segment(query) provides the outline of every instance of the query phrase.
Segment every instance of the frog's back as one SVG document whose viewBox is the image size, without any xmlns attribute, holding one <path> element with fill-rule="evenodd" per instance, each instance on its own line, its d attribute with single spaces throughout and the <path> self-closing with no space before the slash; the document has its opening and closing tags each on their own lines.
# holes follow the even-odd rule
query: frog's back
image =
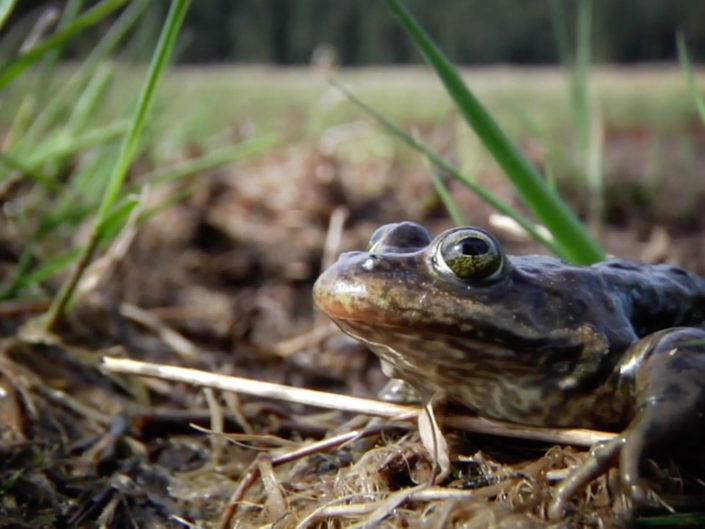
<svg viewBox="0 0 705 529">
<path fill-rule="evenodd" d="M 705 279 L 684 269 L 668 264 L 649 264 L 620 259 L 611 259 L 589 267 L 602 276 L 615 297 L 621 301 L 637 335 L 641 337 L 653 332 L 670 327 L 683 326 L 693 326 L 705 328 Z"/>
</svg>

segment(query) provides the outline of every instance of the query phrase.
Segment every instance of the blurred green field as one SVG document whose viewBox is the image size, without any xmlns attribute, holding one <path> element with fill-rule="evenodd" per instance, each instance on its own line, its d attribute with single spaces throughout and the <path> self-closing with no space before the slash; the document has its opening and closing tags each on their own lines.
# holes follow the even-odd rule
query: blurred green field
<svg viewBox="0 0 705 529">
<path fill-rule="evenodd" d="M 326 80 L 330 75 L 372 106 L 403 125 L 433 126 L 448 120 L 454 112 L 451 102 L 434 74 L 426 68 L 400 67 L 349 69 L 330 72 L 313 68 L 278 68 L 262 66 L 200 66 L 196 67 L 175 67 L 168 71 L 158 94 L 158 106 L 152 117 L 163 140 L 175 141 L 177 146 L 190 142 L 201 144 L 217 138 L 222 131 L 232 127 L 245 126 L 258 132 L 277 132 L 292 141 L 315 138 L 328 127 L 364 117 Z M 687 90 L 683 73 L 676 65 L 595 68 L 590 75 L 601 118 L 607 129 L 639 128 L 671 132 L 690 127 L 697 118 L 695 108 Z M 550 67 L 540 68 L 493 67 L 462 70 L 466 82 L 510 134 L 519 137 L 536 133 L 559 134 L 568 132 L 572 126 L 567 74 L 563 69 Z M 117 64 L 113 85 L 93 118 L 95 122 L 101 122 L 128 108 L 137 93 L 146 69 Z M 5 127 L 10 122 L 27 87 L 19 81 L 5 94 L 0 116 Z M 59 85 L 73 70 L 65 65 L 53 81 Z M 705 80 L 705 73 L 699 73 L 699 81 Z"/>
<path fill-rule="evenodd" d="M 327 72 L 309 68 L 289 69 L 258 67 L 213 67 L 175 68 L 168 73 L 161 91 L 160 121 L 170 130 L 184 129 L 184 136 L 197 141 L 233 124 L 250 124 L 261 132 L 272 129 L 296 134 L 292 139 L 313 138 L 328 127 L 362 116 L 327 81 Z M 647 67 L 595 69 L 591 76 L 603 121 L 607 128 L 641 127 L 657 131 L 672 131 L 691 126 L 697 118 L 694 106 L 688 94 L 682 71 L 676 66 L 659 65 Z M 532 134 L 531 126 L 548 133 L 561 133 L 572 127 L 567 74 L 559 68 L 495 68 L 463 69 L 464 79 L 511 135 Z M 453 114 L 452 105 L 436 76 L 429 69 L 392 67 L 369 69 L 353 69 L 331 72 L 332 76 L 362 99 L 401 124 L 432 125 L 444 122 Z M 122 70 L 120 81 L 125 83 L 125 88 L 116 88 L 117 95 L 128 93 L 141 77 Z"/>
<path fill-rule="evenodd" d="M 375 190 L 386 177 L 384 166 L 397 165 L 391 174 L 427 171 L 422 159 L 353 104 L 328 80 L 330 76 L 364 101 L 440 151 L 470 177 L 480 180 L 490 172 L 492 179 L 481 182 L 506 198 L 513 196 L 490 155 L 462 119 L 431 69 L 398 67 L 331 70 L 314 67 L 284 69 L 261 66 L 222 66 L 174 67 L 167 71 L 150 114 L 138 164 L 131 169 L 131 180 L 138 188 L 151 174 L 246 140 L 271 135 L 276 140 L 250 154 L 256 160 L 272 155 L 280 158 L 291 145 L 319 151 L 335 144 L 335 156 L 347 164 L 382 163 L 382 167 L 360 169 L 355 172 L 372 177 Z M 655 222 L 699 227 L 699 198 L 705 190 L 702 178 L 704 133 L 683 72 L 677 65 L 653 65 L 628 68 L 594 68 L 590 75 L 596 133 L 604 151 L 601 159 L 605 182 L 605 222 L 620 221 L 638 212 L 637 225 L 648 226 Z M 90 215 L 110 174 L 120 141 L 119 130 L 108 139 L 86 144 L 79 139 L 103 127 L 113 127 L 133 111 L 146 68 L 122 63 L 106 63 L 109 80 L 101 91 L 87 90 L 60 109 L 48 131 L 28 142 L 23 134 L 75 72 L 79 65 L 61 64 L 43 87 L 40 75 L 25 75 L 7 87 L 0 110 L 0 133 L 10 154 L 50 180 L 65 179 L 64 198 L 32 192 L 22 204 L 21 224 L 39 239 L 62 247 L 82 220 Z M 576 132 L 566 69 L 493 67 L 462 70 L 465 81 L 534 164 L 552 179 L 558 180 L 571 203 L 586 219 L 586 205 L 575 197 L 575 188 L 584 188 L 584 173 L 576 153 Z M 52 152 L 74 144 L 65 154 L 47 156 L 45 162 L 32 161 L 42 151 Z M 666 191 L 672 200 L 668 204 L 657 199 Z M 63 236 L 47 237 L 55 227 Z M 702 84 L 705 74 L 698 72 L 698 79 Z M 360 176 L 359 185 L 370 187 Z"/>
</svg>

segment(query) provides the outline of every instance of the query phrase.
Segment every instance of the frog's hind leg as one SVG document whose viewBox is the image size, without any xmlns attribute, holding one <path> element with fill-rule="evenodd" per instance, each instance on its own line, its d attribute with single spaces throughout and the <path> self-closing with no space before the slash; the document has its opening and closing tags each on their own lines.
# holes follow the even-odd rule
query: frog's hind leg
<svg viewBox="0 0 705 529">
<path fill-rule="evenodd" d="M 618 461 L 622 483 L 634 502 L 638 504 L 646 501 L 646 492 L 639 479 L 639 466 L 648 450 L 667 444 L 686 448 L 701 446 L 705 438 L 705 331 L 695 328 L 674 328 L 658 332 L 643 339 L 632 347 L 621 364 L 620 373 L 626 385 L 631 385 L 636 405 L 634 417 L 626 430 L 612 440 L 594 447 L 589 458 L 584 465 L 578 468 L 558 486 L 556 496 L 550 508 L 549 514 L 552 519 L 560 518 L 570 497 L 593 479 L 608 470 Z"/>
</svg>

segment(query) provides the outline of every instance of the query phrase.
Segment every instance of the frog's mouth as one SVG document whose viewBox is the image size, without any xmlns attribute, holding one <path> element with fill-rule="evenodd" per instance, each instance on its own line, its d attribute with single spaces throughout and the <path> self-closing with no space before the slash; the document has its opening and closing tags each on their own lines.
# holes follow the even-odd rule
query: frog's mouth
<svg viewBox="0 0 705 529">
<path fill-rule="evenodd" d="M 412 332 L 408 329 L 402 329 L 389 326 L 372 326 L 358 321 L 340 319 L 335 322 L 344 332 L 366 344 L 383 362 L 383 370 L 386 375 L 404 380 L 412 385 L 426 399 L 437 393 L 444 394 L 480 413 L 498 418 L 510 418 L 506 412 L 493 410 L 493 406 L 503 408 L 503 397 L 509 388 L 528 388 L 536 386 L 538 381 L 544 380 L 544 375 L 533 362 L 528 364 L 522 361 L 522 355 L 511 349 L 497 345 L 465 338 L 458 340 L 451 336 Z"/>
<path fill-rule="evenodd" d="M 503 385 L 514 381 L 531 386 L 540 381 L 572 381 L 571 375 L 581 364 L 582 345 L 562 336 L 531 338 L 507 335 L 501 330 L 468 332 L 459 334 L 432 328 L 402 326 L 342 317 L 334 320 L 342 331 L 365 344 L 378 356 L 398 372 L 397 378 L 402 378 L 420 387 L 429 386 L 443 390 L 446 384 L 484 384 L 489 380 L 500 381 Z M 591 359 L 588 363 L 588 371 L 599 368 Z"/>
<path fill-rule="evenodd" d="M 327 315 L 346 333 L 367 344 L 381 349 L 390 345 L 398 349 L 411 350 L 407 353 L 422 355 L 423 351 L 436 348 L 436 344 L 444 344 L 444 356 L 451 361 L 464 361 L 468 359 L 485 356 L 500 358 L 511 358 L 528 347 L 533 347 L 531 338 L 510 329 L 504 329 L 495 323 L 484 325 L 478 321 L 472 322 L 468 320 L 458 321 L 457 315 L 452 314 L 442 315 L 435 311 L 431 318 L 426 311 L 400 307 L 383 296 L 358 296 L 353 283 L 336 283 L 333 296 L 328 288 L 314 289 L 315 300 L 320 309 Z M 359 290 L 364 294 L 366 286 L 362 285 Z"/>
<path fill-rule="evenodd" d="M 345 333 L 367 345 L 381 357 L 391 363 L 395 363 L 389 356 L 402 363 L 411 362 L 418 364 L 421 368 L 429 362 L 440 362 L 450 369 L 460 364 L 465 365 L 482 362 L 486 358 L 506 360 L 518 355 L 515 349 L 502 344 L 465 335 L 459 336 L 426 329 L 401 327 L 389 324 L 372 324 L 363 320 L 356 319 L 336 318 L 335 323 Z"/>
<path fill-rule="evenodd" d="M 436 310 L 429 314 L 429 303 L 424 299 L 427 295 L 433 297 L 428 291 L 428 285 L 414 289 L 407 284 L 405 290 L 422 292 L 421 296 L 413 295 L 406 299 L 389 293 L 394 290 L 400 293 L 403 289 L 394 286 L 392 281 L 354 280 L 328 271 L 319 277 L 313 288 L 314 299 L 319 308 L 335 322 L 346 322 L 364 327 L 386 329 L 393 329 L 406 334 L 423 329 L 427 334 L 442 333 L 441 328 L 446 326 L 450 334 L 458 332 L 460 326 L 470 326 L 470 321 L 458 322 L 458 316 L 450 311 L 446 313 Z"/>
</svg>

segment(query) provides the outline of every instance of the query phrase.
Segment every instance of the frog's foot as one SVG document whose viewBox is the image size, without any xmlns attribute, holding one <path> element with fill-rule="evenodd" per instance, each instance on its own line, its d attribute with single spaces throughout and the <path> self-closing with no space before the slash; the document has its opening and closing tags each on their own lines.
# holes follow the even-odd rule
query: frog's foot
<svg viewBox="0 0 705 529">
<path fill-rule="evenodd" d="M 555 496 L 549 507 L 548 515 L 553 522 L 561 519 L 571 498 L 580 490 L 586 486 L 594 479 L 606 472 L 615 465 L 617 459 L 628 445 L 628 440 L 625 436 L 621 435 L 609 441 L 597 444 L 591 449 L 589 457 L 584 464 L 578 467 L 556 487 Z M 638 501 L 642 501 L 643 494 L 640 488 L 635 484 L 632 493 L 634 498 L 638 497 Z"/>
<path fill-rule="evenodd" d="M 420 393 L 409 383 L 399 378 L 396 370 L 393 365 L 383 360 L 380 360 L 380 365 L 383 372 L 390 379 L 378 393 L 378 397 L 382 400 L 402 404 L 420 403 L 422 400 Z"/>
<path fill-rule="evenodd" d="M 596 477 L 606 472 L 618 462 L 622 486 L 631 498 L 634 505 L 643 505 L 647 500 L 646 488 L 640 482 L 639 467 L 647 452 L 655 447 L 669 445 L 691 449 L 705 441 L 705 331 L 689 328 L 675 328 L 656 333 L 634 345 L 622 364 L 621 373 L 623 377 L 632 377 L 637 408 L 635 415 L 628 428 L 613 440 L 596 445 L 591 452 L 590 458 L 557 487 L 556 496 L 549 509 L 549 516 L 554 520 L 560 519 L 571 497 Z"/>
</svg>

